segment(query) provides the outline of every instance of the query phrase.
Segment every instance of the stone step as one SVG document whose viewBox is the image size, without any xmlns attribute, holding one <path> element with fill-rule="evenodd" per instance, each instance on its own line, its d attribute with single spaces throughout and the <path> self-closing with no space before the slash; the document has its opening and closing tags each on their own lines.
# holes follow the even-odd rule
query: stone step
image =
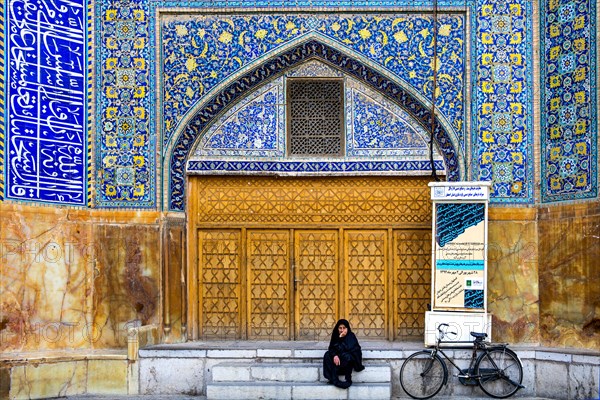
<svg viewBox="0 0 600 400">
<path fill-rule="evenodd" d="M 215 365 L 212 369 L 212 382 L 313 382 L 325 382 L 322 372 L 322 364 L 312 363 L 242 363 L 228 362 Z M 360 383 L 387 383 L 391 382 L 391 369 L 389 364 L 366 364 L 364 370 L 360 372 L 353 372 L 352 376 L 353 382 Z"/>
<path fill-rule="evenodd" d="M 313 383 L 305 382 L 215 382 L 207 384 L 206 400 L 215 400 L 226 399 L 230 400 L 253 399 L 275 399 L 280 400 L 291 399 L 335 400 L 350 399 L 373 400 L 389 400 L 391 396 L 391 383 L 354 383 L 349 389 L 341 389 L 329 384 L 318 382 Z"/>
</svg>

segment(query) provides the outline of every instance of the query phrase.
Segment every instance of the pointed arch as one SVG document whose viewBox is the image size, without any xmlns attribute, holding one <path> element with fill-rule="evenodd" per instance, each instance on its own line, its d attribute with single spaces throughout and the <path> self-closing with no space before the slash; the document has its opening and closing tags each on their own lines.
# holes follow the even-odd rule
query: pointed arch
<svg viewBox="0 0 600 400">
<path fill-rule="evenodd" d="M 431 108 L 407 89 L 359 59 L 313 37 L 308 40 L 287 48 L 248 71 L 229 84 L 224 86 L 199 108 L 192 111 L 193 115 L 174 139 L 169 153 L 165 155 L 168 163 L 165 167 L 168 171 L 168 210 L 177 211 L 184 211 L 185 199 L 185 164 L 196 141 L 206 127 L 229 106 L 238 101 L 249 91 L 278 76 L 285 71 L 310 59 L 315 58 L 336 68 L 385 95 L 401 107 L 427 130 L 431 132 Z M 456 142 L 456 138 L 436 116 L 433 137 L 444 160 L 448 180 L 457 181 L 462 178 L 460 146 Z"/>
</svg>

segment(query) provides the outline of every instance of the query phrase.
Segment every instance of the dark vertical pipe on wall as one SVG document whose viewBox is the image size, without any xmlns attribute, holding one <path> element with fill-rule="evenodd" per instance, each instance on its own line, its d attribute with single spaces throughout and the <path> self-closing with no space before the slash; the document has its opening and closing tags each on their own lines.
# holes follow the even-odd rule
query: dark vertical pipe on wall
<svg viewBox="0 0 600 400">
<path fill-rule="evenodd" d="M 437 175 L 433 155 L 434 139 L 435 125 L 436 127 L 435 109 L 437 85 L 437 59 L 438 51 L 437 53 L 438 37 L 438 7 L 437 0 L 433 0 L 433 61 L 432 65 L 433 71 L 432 94 L 431 119 L 430 127 L 431 127 L 429 147 L 430 163 L 432 176 L 435 181 L 439 181 Z"/>
<path fill-rule="evenodd" d="M 186 262 L 187 258 L 186 249 L 186 239 L 185 228 L 182 228 L 180 235 L 181 250 L 180 271 L 181 297 L 181 333 L 182 339 L 187 340 L 187 314 L 188 310 L 187 297 L 187 289 L 186 279 L 187 273 L 187 266 Z"/>
<path fill-rule="evenodd" d="M 170 306 L 169 274 L 170 256 L 170 244 L 169 236 L 170 234 L 168 221 L 164 220 L 162 224 L 162 243 L 161 247 L 163 252 L 163 331 L 166 337 L 168 337 L 171 331 Z"/>
</svg>

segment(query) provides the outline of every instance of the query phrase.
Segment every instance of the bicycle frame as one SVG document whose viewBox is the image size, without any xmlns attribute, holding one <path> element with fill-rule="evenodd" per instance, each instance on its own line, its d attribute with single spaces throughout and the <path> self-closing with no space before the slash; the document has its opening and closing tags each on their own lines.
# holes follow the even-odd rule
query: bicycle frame
<svg viewBox="0 0 600 400">
<path fill-rule="evenodd" d="M 463 385 L 477 385 L 477 380 L 483 376 L 479 375 L 473 374 L 474 368 L 481 352 L 486 353 L 492 350 L 506 350 L 508 345 L 505 343 L 492 343 L 484 341 L 483 338 L 477 338 L 472 341 L 463 341 L 461 342 L 447 341 L 442 340 L 446 334 L 440 329 L 447 324 L 442 324 L 438 329 L 440 333 L 436 344 L 431 352 L 432 357 L 439 353 L 460 373 L 456 375 Z M 443 343 L 456 344 L 466 344 L 463 346 L 453 346 L 451 350 L 472 350 L 470 362 L 467 369 L 462 369 L 442 350 L 441 346 Z M 525 386 L 509 380 L 509 381 L 513 384 L 522 388 Z M 489 360 L 493 363 L 494 368 L 501 369 L 493 360 Z M 447 384 L 447 379 L 445 379 L 443 384 Z"/>
<path fill-rule="evenodd" d="M 486 352 L 492 349 L 505 349 L 507 344 L 493 344 L 481 341 L 459 342 L 444 342 L 439 339 L 437 345 L 431 350 L 432 358 L 437 354 L 441 354 L 445 360 L 447 360 L 459 373 L 458 378 L 471 379 L 475 380 L 481 378 L 481 375 L 474 375 L 472 372 L 479 355 L 482 351 Z M 454 344 L 459 343 L 465 343 L 465 346 L 453 346 L 451 350 L 472 350 L 469 366 L 466 370 L 458 366 L 453 360 L 453 359 L 446 354 L 440 346 L 444 343 L 450 343 Z M 467 383 L 460 382 L 464 385 L 467 385 Z M 477 384 L 474 380 L 473 386 Z M 468 342 L 471 345 L 467 345 Z"/>
<path fill-rule="evenodd" d="M 497 398 L 506 398 L 511 396 L 518 390 L 524 387 L 521 383 L 523 376 L 522 364 L 515 352 L 504 343 L 493 343 L 483 340 L 488 336 L 484 333 L 470 332 L 475 340 L 468 342 L 443 341 L 444 338 L 456 332 L 447 332 L 448 324 L 440 324 L 438 327 L 439 335 L 433 348 L 418 351 L 407 357 L 400 370 L 400 382 L 403 389 L 408 395 L 416 399 L 427 399 L 435 396 L 448 381 L 449 373 L 448 364 L 452 365 L 459 373 L 451 375 L 458 377 L 461 385 L 472 386 L 479 386 L 487 395 Z M 452 350 L 472 350 L 469 365 L 466 369 L 460 367 L 442 348 L 443 343 L 452 344 Z"/>
</svg>

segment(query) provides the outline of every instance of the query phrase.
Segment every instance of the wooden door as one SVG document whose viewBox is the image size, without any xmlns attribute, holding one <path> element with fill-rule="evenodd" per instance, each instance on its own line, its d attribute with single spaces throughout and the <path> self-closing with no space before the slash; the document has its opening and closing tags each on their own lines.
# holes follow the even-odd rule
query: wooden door
<svg viewBox="0 0 600 400">
<path fill-rule="evenodd" d="M 424 313 L 430 296 L 431 210 L 427 180 L 416 178 L 381 177 L 300 178 L 266 177 L 190 177 L 189 235 L 191 239 L 188 251 L 188 271 L 190 339 L 209 339 L 306 340 L 327 341 L 335 321 L 341 317 L 348 318 L 361 339 L 415 339 L 423 335 Z"/>
<path fill-rule="evenodd" d="M 343 292 L 345 300 L 345 314 L 352 323 L 352 329 L 363 338 L 387 338 L 386 325 L 388 308 L 387 303 L 388 238 L 388 232 L 384 230 L 354 230 L 345 232 L 344 241 L 345 286 Z"/>
<path fill-rule="evenodd" d="M 243 309 L 242 296 L 241 241 L 241 230 L 198 230 L 198 271 L 199 331 L 201 337 L 227 340 L 238 339 L 242 337 L 242 313 Z"/>
<path fill-rule="evenodd" d="M 423 229 L 408 229 L 394 231 L 393 239 L 394 285 L 394 330 L 393 339 L 415 340 L 423 337 L 425 322 L 425 313 L 431 298 L 431 247 L 432 243 L 431 230 Z"/>
<path fill-rule="evenodd" d="M 339 235 L 337 230 L 301 230 L 295 232 L 294 241 L 295 245 L 294 250 L 295 314 L 295 336 L 297 340 L 309 340 L 313 341 L 328 340 L 329 336 L 339 314 L 339 305 L 340 301 L 339 290 Z"/>
<path fill-rule="evenodd" d="M 248 339 L 265 340 L 291 340 L 291 302 L 290 279 L 291 270 L 290 265 L 290 230 L 249 230 L 247 234 L 247 266 L 248 276 L 247 280 L 248 334 Z"/>
</svg>

